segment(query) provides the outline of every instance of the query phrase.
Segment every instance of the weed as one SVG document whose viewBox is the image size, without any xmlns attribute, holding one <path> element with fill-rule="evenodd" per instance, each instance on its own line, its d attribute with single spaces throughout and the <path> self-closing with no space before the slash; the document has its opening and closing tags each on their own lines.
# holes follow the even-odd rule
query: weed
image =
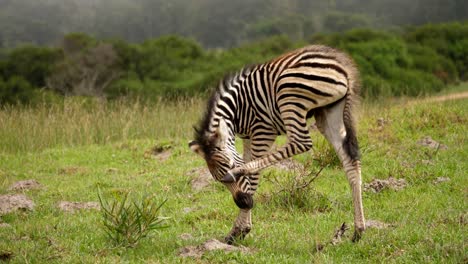
<svg viewBox="0 0 468 264">
<path fill-rule="evenodd" d="M 156 202 L 153 196 L 145 196 L 140 199 L 131 201 L 129 199 L 130 192 L 125 192 L 115 199 L 110 201 L 104 200 L 99 190 L 98 192 L 98 196 L 101 207 L 103 227 L 108 237 L 116 246 L 135 247 L 141 239 L 149 235 L 149 233 L 155 230 L 167 227 L 164 223 L 165 218 L 159 216 L 159 211 L 167 200 L 160 203 Z"/>
<path fill-rule="evenodd" d="M 277 206 L 278 206 L 290 209 L 298 208 L 321 212 L 327 211 L 330 207 L 330 200 L 325 195 L 314 189 L 312 184 L 318 177 L 324 168 L 323 166 L 317 171 L 313 171 L 309 168 L 313 167 L 311 161 L 307 161 L 304 166 L 297 166 L 290 172 L 285 173 L 281 178 L 277 177 L 277 173 L 273 172 L 268 175 L 270 180 L 278 190 L 269 195 L 271 201 Z"/>
</svg>

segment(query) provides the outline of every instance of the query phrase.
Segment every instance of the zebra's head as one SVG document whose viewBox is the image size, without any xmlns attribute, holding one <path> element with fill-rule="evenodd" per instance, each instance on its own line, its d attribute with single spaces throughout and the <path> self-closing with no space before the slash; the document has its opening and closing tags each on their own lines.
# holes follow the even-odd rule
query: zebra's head
<svg viewBox="0 0 468 264">
<path fill-rule="evenodd" d="M 234 143 L 234 138 L 230 132 L 228 127 L 224 120 L 221 119 L 214 132 L 209 132 L 209 129 L 202 131 L 196 128 L 196 139 L 188 144 L 191 150 L 205 159 L 209 170 L 216 181 L 221 181 L 228 171 L 240 166 L 244 164 L 244 162 L 235 148 Z M 246 177 L 236 182 L 225 184 L 231 192 L 236 203 L 241 207 L 250 207 L 243 204 L 251 204 L 251 197 L 249 193 L 250 185 L 248 178 Z"/>
</svg>

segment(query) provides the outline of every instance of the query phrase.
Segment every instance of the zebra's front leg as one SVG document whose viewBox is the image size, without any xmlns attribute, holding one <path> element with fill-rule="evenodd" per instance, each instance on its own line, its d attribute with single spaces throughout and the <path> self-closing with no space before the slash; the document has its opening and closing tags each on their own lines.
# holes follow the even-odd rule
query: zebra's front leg
<svg viewBox="0 0 468 264">
<path fill-rule="evenodd" d="M 231 193 L 236 204 L 240 209 L 239 214 L 236 219 L 231 230 L 225 238 L 225 243 L 231 244 L 237 239 L 243 239 L 250 231 L 252 227 L 251 215 L 251 211 L 254 205 L 253 198 L 253 193 L 248 190 L 242 191 L 237 183 L 226 184 Z M 242 182 L 243 180 L 248 181 L 248 178 L 244 178 L 239 181 Z"/>
<path fill-rule="evenodd" d="M 275 139 L 276 135 L 270 134 L 265 135 L 263 131 L 257 135 L 258 141 L 262 143 L 253 145 L 254 147 L 257 145 L 261 148 L 266 145 L 266 148 L 258 152 L 263 152 L 259 155 L 254 155 L 254 160 L 248 162 L 243 165 L 230 170 L 226 174 L 221 180 L 221 182 L 228 183 L 236 182 L 245 175 L 258 174 L 261 170 L 278 162 L 309 150 L 312 148 L 312 142 L 309 133 L 305 112 L 303 116 L 290 116 L 289 108 L 286 108 L 284 112 L 288 114 L 281 115 L 285 123 L 286 134 L 289 142 L 275 152 L 267 153 Z M 267 143 L 263 143 L 265 137 Z"/>
<path fill-rule="evenodd" d="M 251 216 L 251 209 L 240 209 L 240 211 L 238 217 L 237 217 L 231 230 L 225 238 L 225 242 L 229 244 L 233 244 L 234 243 L 236 239 L 244 239 L 245 237 L 250 231 L 252 227 Z"/>
<path fill-rule="evenodd" d="M 247 234 L 249 233 L 252 228 L 251 212 L 253 207 L 253 196 L 257 189 L 259 182 L 259 175 L 257 172 L 256 174 L 248 175 L 248 186 L 244 185 L 243 188 L 249 187 L 243 193 L 241 192 L 233 193 L 234 200 L 240 209 L 239 214 L 237 217 L 231 230 L 225 238 L 226 243 L 231 244 L 237 239 L 244 239 Z M 252 159 L 260 157 L 268 152 L 275 139 L 275 135 L 271 135 L 270 139 L 267 139 L 263 133 L 263 145 L 256 148 L 252 148 L 251 139 L 243 139 L 243 160 L 249 163 Z"/>
<path fill-rule="evenodd" d="M 311 149 L 312 145 L 312 141 L 309 139 L 303 139 L 305 140 L 290 142 L 286 145 L 278 150 L 277 152 L 269 154 L 262 158 L 254 160 L 245 164 L 242 166 L 233 169 L 227 172 L 226 174 L 220 181 L 224 183 L 231 183 L 236 182 L 245 175 L 252 174 L 257 174 L 261 170 L 278 162 L 285 159 L 289 158 L 293 156 L 307 151 Z"/>
</svg>

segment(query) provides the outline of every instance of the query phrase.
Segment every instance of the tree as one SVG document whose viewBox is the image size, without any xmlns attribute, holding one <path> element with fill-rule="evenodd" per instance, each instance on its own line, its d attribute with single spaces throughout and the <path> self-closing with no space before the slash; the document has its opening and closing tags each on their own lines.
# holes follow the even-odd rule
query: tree
<svg viewBox="0 0 468 264">
<path fill-rule="evenodd" d="M 52 74 L 47 80 L 47 87 L 60 93 L 66 95 L 78 95 L 103 97 L 105 90 L 113 80 L 115 80 L 120 74 L 120 69 L 118 66 L 119 58 L 112 45 L 105 43 L 98 43 L 97 45 L 89 47 L 83 45 L 81 49 L 75 49 L 82 44 L 78 43 L 74 43 L 69 39 L 65 42 L 67 47 L 64 47 L 65 53 L 64 60 L 57 64 Z"/>
</svg>

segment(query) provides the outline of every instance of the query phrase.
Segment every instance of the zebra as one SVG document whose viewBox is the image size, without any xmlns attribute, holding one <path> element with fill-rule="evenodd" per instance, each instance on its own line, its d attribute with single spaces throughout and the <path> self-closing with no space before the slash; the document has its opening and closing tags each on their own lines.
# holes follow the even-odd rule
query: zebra
<svg viewBox="0 0 468 264">
<path fill-rule="evenodd" d="M 225 238 L 226 243 L 232 244 L 236 239 L 242 239 L 252 230 L 251 211 L 254 205 L 253 198 L 258 186 L 261 170 L 279 161 L 310 150 L 312 146 L 307 120 L 313 116 L 319 130 L 332 145 L 342 164 L 351 188 L 354 208 L 354 230 L 353 241 L 358 241 L 365 229 L 365 222 L 362 203 L 360 155 L 356 133 L 355 111 L 359 104 L 360 79 L 357 67 L 351 58 L 343 52 L 333 48 L 321 45 L 311 45 L 285 54 L 265 63 L 246 67 L 233 74 L 228 75 L 219 83 L 208 101 L 206 112 L 195 129 L 195 139 L 189 143 L 190 150 L 204 158 L 212 176 L 227 187 L 240 210 L 231 230 Z M 271 147 L 279 134 L 286 134 L 287 143 L 273 152 Z M 242 158 L 235 147 L 236 135 L 243 140 L 243 153 Z"/>
</svg>

